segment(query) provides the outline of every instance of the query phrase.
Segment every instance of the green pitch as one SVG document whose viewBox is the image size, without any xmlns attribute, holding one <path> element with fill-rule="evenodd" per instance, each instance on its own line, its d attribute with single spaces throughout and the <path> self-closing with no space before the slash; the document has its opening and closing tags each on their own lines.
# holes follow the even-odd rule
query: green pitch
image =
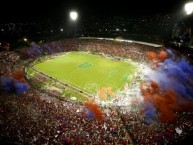
<svg viewBox="0 0 193 145">
<path fill-rule="evenodd" d="M 128 83 L 129 84 L 132 80 L 134 72 L 137 71 L 137 68 L 132 61 L 127 62 L 114 60 L 112 59 L 97 55 L 89 54 L 91 53 L 77 52 L 72 52 L 58 57 L 38 64 L 34 66 L 33 67 L 33 68 L 46 74 L 52 77 L 76 88 L 90 94 L 96 94 L 98 90 L 99 89 L 106 88 L 110 88 L 114 91 L 116 91 L 122 89 L 125 84 Z"/>
</svg>

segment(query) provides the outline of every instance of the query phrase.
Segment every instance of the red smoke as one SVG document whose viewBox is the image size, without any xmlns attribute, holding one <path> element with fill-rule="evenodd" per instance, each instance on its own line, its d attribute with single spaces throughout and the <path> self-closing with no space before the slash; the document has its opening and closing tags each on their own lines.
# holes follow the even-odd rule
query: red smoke
<svg viewBox="0 0 193 145">
<path fill-rule="evenodd" d="M 160 50 L 159 53 L 151 52 L 152 51 L 147 52 L 147 56 L 150 61 L 152 61 L 153 65 L 153 67 L 158 67 L 160 62 L 164 62 L 165 60 L 168 56 L 167 52 L 163 50 Z"/>
<path fill-rule="evenodd" d="M 193 102 L 186 99 L 178 95 L 173 91 L 172 90 L 164 92 L 162 91 L 157 83 L 153 81 L 150 81 L 150 85 L 145 85 L 141 86 L 141 91 L 144 98 L 144 102 L 148 102 L 153 104 L 155 107 L 158 113 L 159 120 L 162 122 L 174 122 L 176 119 L 176 112 L 189 111 L 193 111 Z"/>
<path fill-rule="evenodd" d="M 176 94 L 174 92 L 170 91 L 163 93 L 161 95 L 161 93 L 157 96 L 155 98 L 154 104 L 159 113 L 159 118 L 161 122 L 171 122 L 175 121 L 176 117 L 176 116 L 175 112 L 180 110 L 178 109 L 180 109 L 176 101 Z"/>
<path fill-rule="evenodd" d="M 152 60 L 157 59 L 157 54 L 154 52 L 149 52 L 151 51 L 147 52 L 147 56 L 149 60 L 154 61 Z"/>
<path fill-rule="evenodd" d="M 157 56 L 160 61 L 161 62 L 165 61 L 165 60 L 168 56 L 167 52 L 163 51 L 162 49 Z"/>
<path fill-rule="evenodd" d="M 144 84 L 141 87 L 141 92 L 144 98 L 144 103 L 151 104 L 153 104 L 152 105 L 158 114 L 159 120 L 162 122 L 173 122 L 175 121 L 177 117 L 176 114 L 179 113 L 186 111 L 193 111 L 193 104 L 192 100 L 188 100 L 188 99 L 177 94 L 177 90 L 172 90 L 169 88 L 167 88 L 167 91 L 163 91 L 161 87 L 160 89 L 159 83 L 153 82 L 155 81 L 151 81 Z M 147 52 L 147 57 L 152 61 L 153 67 L 157 67 L 158 66 L 168 58 L 168 54 L 164 50 L 160 50 L 158 53 L 152 52 Z M 193 79 L 190 77 L 192 76 L 187 73 L 185 73 L 185 76 L 188 81 L 188 85 L 192 84 L 193 83 Z M 185 86 L 187 84 L 186 82 Z M 165 79 L 167 78 L 162 78 Z"/>
<path fill-rule="evenodd" d="M 94 113 L 96 118 L 98 119 L 102 119 L 102 114 L 103 116 L 102 110 L 101 112 L 99 105 L 98 107 L 98 103 L 97 105 L 94 101 L 90 102 L 92 101 L 88 101 L 85 103 L 86 107 L 87 107 Z"/>
<path fill-rule="evenodd" d="M 19 70 L 15 70 L 12 74 L 12 77 L 17 80 L 21 82 L 25 82 L 24 75 L 24 73 L 22 69 L 17 69 Z"/>
</svg>

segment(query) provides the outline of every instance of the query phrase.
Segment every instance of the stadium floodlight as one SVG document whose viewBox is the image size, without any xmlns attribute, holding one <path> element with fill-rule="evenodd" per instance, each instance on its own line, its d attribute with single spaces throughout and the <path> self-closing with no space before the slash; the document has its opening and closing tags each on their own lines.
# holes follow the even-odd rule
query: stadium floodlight
<svg viewBox="0 0 193 145">
<path fill-rule="evenodd" d="M 71 20 L 76 21 L 78 17 L 78 13 L 75 11 L 71 11 L 70 14 L 70 18 Z"/>
<path fill-rule="evenodd" d="M 27 38 L 23 38 L 23 41 L 27 42 L 28 41 Z"/>
<path fill-rule="evenodd" d="M 192 14 L 193 10 L 193 2 L 190 2 L 186 3 L 184 7 L 187 15 L 188 15 Z"/>
</svg>

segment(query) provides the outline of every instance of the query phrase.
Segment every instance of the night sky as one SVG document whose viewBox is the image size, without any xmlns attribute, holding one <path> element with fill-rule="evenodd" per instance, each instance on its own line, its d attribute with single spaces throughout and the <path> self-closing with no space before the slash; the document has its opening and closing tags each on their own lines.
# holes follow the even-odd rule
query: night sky
<svg viewBox="0 0 193 145">
<path fill-rule="evenodd" d="M 0 8 L 0 21 L 13 20 L 21 20 L 26 21 L 24 20 L 47 19 L 64 19 L 68 16 L 68 11 L 73 10 L 78 10 L 80 17 L 85 19 L 89 17 L 96 16 L 100 17 L 111 16 L 126 16 L 153 15 L 162 13 L 166 14 L 176 12 L 182 9 L 184 4 L 188 0 L 145 0 L 141 1 L 133 0 L 135 1 L 127 0 L 56 0 L 50 1 L 41 0 L 43 1 L 37 0 L 29 0 L 25 1 L 21 0 L 2 0 Z"/>
</svg>

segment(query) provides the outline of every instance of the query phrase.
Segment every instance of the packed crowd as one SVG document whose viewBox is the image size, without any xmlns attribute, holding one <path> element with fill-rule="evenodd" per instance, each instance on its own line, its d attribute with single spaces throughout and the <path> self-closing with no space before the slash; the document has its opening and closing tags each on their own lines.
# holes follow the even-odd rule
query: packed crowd
<svg viewBox="0 0 193 145">
<path fill-rule="evenodd" d="M 132 42 L 126 42 L 128 43 L 117 41 L 108 40 L 90 39 L 66 39 L 59 41 L 55 42 L 51 42 L 46 45 L 44 44 L 40 44 L 39 46 L 39 50 L 41 50 L 42 54 L 41 54 L 38 54 L 37 52 L 33 50 L 34 57 L 35 56 L 42 56 L 43 53 L 44 54 L 50 54 L 62 52 L 75 51 L 88 51 L 102 53 L 108 54 L 114 56 L 118 56 L 128 58 L 142 62 L 145 60 L 147 61 L 146 56 L 146 52 L 149 51 L 159 51 L 162 47 L 163 46 L 159 47 L 155 48 L 155 47 L 149 45 L 145 45 Z M 25 52 L 30 49 L 29 48 L 25 48 L 19 51 L 25 56 L 29 58 L 30 56 Z M 48 48 L 51 48 L 52 51 L 49 52 L 49 49 L 46 48 L 47 45 L 51 47 Z M 59 50 L 56 48 L 58 48 L 58 46 L 63 49 Z"/>
<path fill-rule="evenodd" d="M 9 74 L 11 74 L 13 67 L 18 67 L 17 66 L 20 60 L 20 56 L 17 54 L 13 52 L 5 51 L 3 52 L 1 52 L 0 55 L 0 75 L 9 76 Z M 11 65 L 12 67 L 10 67 Z"/>
<path fill-rule="evenodd" d="M 1 139 L 5 139 L 11 141 L 16 141 L 21 142 L 25 144 L 63 144 L 67 143 L 78 144 L 110 144 L 114 143 L 121 144 L 129 144 L 130 140 L 128 135 L 121 120 L 114 109 L 106 108 L 104 109 L 104 113 L 102 119 L 98 119 L 88 118 L 86 114 L 88 110 L 83 104 L 73 102 L 65 101 L 61 101 L 50 97 L 49 94 L 40 94 L 37 90 L 31 89 L 29 92 L 21 96 L 9 95 L 1 96 Z"/>
<path fill-rule="evenodd" d="M 40 91 L 35 88 L 28 82 L 30 86 L 30 89 L 22 95 L 18 95 L 5 92 L 0 87 L 0 141 L 2 140 L 26 144 L 53 144 L 57 145 L 78 144 L 121 144 L 125 145 L 132 144 L 169 144 L 177 142 L 186 137 L 193 129 L 193 114 L 183 113 L 178 115 L 180 116 L 178 120 L 175 124 L 165 124 L 157 122 L 153 124 L 149 125 L 144 124 L 143 117 L 139 110 L 140 106 L 136 103 L 133 103 L 132 106 L 126 107 L 106 106 L 100 107 L 103 113 L 101 118 L 96 118 L 89 115 L 90 111 L 88 107 L 84 103 L 71 101 L 67 99 L 54 98 L 52 94 Z M 88 40 L 69 39 L 56 42 L 63 50 L 59 52 L 74 51 L 78 50 L 85 51 L 98 52 L 108 54 L 115 56 L 120 56 L 140 61 L 148 61 L 145 56 L 145 52 L 151 50 L 158 51 L 150 46 L 142 46 L 141 44 L 114 42 L 115 41 L 93 40 Z M 23 68 L 30 59 L 22 59 L 14 52 L 0 52 L 0 64 L 1 72 L 0 76 L 10 76 L 11 72 L 18 68 Z M 40 57 L 37 53 L 35 56 Z"/>
<path fill-rule="evenodd" d="M 177 122 L 169 123 L 161 123 L 157 121 L 150 125 L 145 125 L 144 120 L 142 113 L 139 111 L 132 109 L 137 107 L 135 105 L 131 107 L 133 108 L 127 107 L 120 107 L 120 113 L 123 119 L 123 121 L 131 134 L 133 139 L 138 143 L 136 144 L 150 144 L 148 143 L 155 144 L 174 144 L 186 138 L 186 136 L 192 133 L 193 117 L 193 113 L 187 113 L 183 112 L 182 114 L 178 114 L 178 117 Z"/>
</svg>

